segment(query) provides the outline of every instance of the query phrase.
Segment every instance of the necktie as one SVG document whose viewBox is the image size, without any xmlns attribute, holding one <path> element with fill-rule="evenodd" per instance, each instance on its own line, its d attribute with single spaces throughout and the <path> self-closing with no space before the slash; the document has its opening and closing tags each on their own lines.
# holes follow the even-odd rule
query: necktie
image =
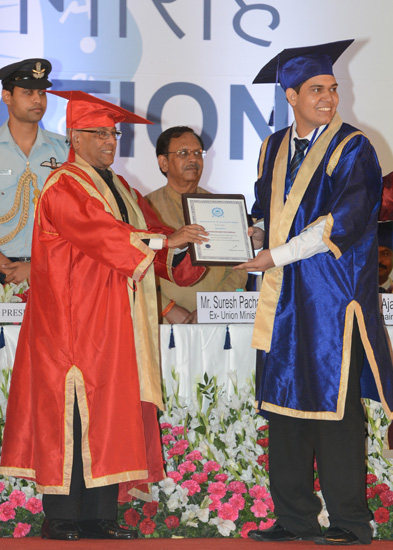
<svg viewBox="0 0 393 550">
<path fill-rule="evenodd" d="M 295 153 L 291 161 L 290 166 L 290 177 L 292 184 L 294 180 L 302 162 L 303 162 L 304 156 L 310 140 L 294 138 L 295 146 Z"/>
</svg>

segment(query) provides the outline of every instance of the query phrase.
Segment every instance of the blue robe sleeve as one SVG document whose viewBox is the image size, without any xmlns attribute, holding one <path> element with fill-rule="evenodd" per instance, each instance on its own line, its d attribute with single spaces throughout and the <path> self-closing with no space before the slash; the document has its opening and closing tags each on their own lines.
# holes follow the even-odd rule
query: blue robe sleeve
<svg viewBox="0 0 393 550">
<path fill-rule="evenodd" d="M 375 217 L 379 209 L 382 186 L 382 178 L 381 171 L 375 151 L 366 136 L 358 135 L 349 140 L 345 146 L 338 162 L 332 173 L 332 180 L 333 190 L 327 208 L 327 214 L 331 216 L 332 225 L 329 237 L 332 242 L 339 250 L 343 254 L 357 241 L 363 236 L 370 221 L 376 221 Z"/>
</svg>

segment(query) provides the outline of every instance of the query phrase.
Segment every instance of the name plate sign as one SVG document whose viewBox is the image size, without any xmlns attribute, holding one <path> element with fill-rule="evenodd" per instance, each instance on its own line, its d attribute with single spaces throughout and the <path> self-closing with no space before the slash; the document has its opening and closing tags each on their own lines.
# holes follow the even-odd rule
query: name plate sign
<svg viewBox="0 0 393 550">
<path fill-rule="evenodd" d="M 253 323 L 255 319 L 255 315 L 259 297 L 259 292 L 240 292 L 197 292 L 197 309 L 198 323 L 212 323 L 216 324 L 221 323 Z"/>
<path fill-rule="evenodd" d="M 386 293 L 379 294 L 381 309 L 381 313 L 382 319 L 385 325 L 393 325 L 393 294 Z"/>
<path fill-rule="evenodd" d="M 5 323 L 22 323 L 26 305 L 25 303 L 14 302 L 16 303 L 0 303 L 0 324 Z"/>
</svg>

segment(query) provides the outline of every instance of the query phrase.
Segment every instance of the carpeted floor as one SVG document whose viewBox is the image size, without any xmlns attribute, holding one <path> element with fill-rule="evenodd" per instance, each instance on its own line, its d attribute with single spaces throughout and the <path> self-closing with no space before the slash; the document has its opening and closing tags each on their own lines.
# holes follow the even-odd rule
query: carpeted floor
<svg viewBox="0 0 393 550">
<path fill-rule="evenodd" d="M 0 538 L 0 550 L 7 550 L 117 550 L 128 549 L 133 550 L 254 550 L 260 550 L 263 543 L 258 543 L 251 540 L 218 538 L 219 539 L 148 539 L 128 541 L 93 540 L 82 540 L 73 542 L 45 540 L 34 537 L 28 537 L 19 539 Z M 264 543 L 264 550 L 286 550 L 290 548 L 294 550 L 308 550 L 328 547 L 317 546 L 312 542 L 295 541 L 290 543 Z M 371 550 L 393 550 L 393 541 L 374 541 L 367 548 Z"/>
</svg>

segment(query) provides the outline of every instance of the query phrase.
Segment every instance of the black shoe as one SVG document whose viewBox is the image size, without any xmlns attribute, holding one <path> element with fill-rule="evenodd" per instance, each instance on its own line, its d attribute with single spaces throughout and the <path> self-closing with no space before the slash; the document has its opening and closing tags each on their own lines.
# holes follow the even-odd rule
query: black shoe
<svg viewBox="0 0 393 550">
<path fill-rule="evenodd" d="M 316 544 L 323 545 L 351 545 L 370 544 L 368 543 L 362 543 L 355 534 L 348 530 L 343 528 L 337 527 L 330 527 L 323 535 L 315 540 Z"/>
<path fill-rule="evenodd" d="M 138 538 L 138 535 L 136 531 L 123 528 L 114 520 L 98 520 L 83 520 L 78 522 L 81 537 L 86 538 L 113 539 L 121 540 Z"/>
<path fill-rule="evenodd" d="M 50 539 L 63 540 L 79 540 L 80 536 L 79 530 L 77 524 L 73 520 L 51 519 L 45 518 L 42 525 L 41 530 L 41 534 L 42 538 Z"/>
<path fill-rule="evenodd" d="M 265 530 L 252 530 L 248 532 L 248 537 L 256 541 L 267 542 L 284 541 L 288 542 L 298 540 L 313 540 L 317 537 L 309 535 L 296 535 L 277 523 L 275 523 L 273 527 Z"/>
</svg>

